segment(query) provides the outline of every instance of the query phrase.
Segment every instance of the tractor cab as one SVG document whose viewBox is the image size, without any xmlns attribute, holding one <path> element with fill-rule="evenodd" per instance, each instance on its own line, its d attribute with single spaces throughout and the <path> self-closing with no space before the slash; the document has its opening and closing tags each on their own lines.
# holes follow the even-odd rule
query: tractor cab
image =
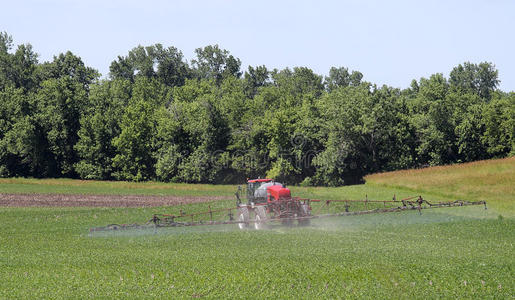
<svg viewBox="0 0 515 300">
<path fill-rule="evenodd" d="M 286 198 L 290 198 L 291 194 L 289 189 L 282 184 L 271 179 L 252 179 L 247 181 L 247 198 L 248 202 L 256 204 L 265 203 L 277 200 Z"/>
</svg>

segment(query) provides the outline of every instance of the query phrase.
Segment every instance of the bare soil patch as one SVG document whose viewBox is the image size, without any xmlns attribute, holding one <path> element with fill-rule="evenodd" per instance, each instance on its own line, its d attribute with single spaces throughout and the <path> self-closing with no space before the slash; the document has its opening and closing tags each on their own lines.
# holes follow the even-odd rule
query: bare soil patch
<svg viewBox="0 0 515 300">
<path fill-rule="evenodd" d="M 170 206 L 204 202 L 227 199 L 227 196 L 158 196 L 136 195 L 84 195 L 62 194 L 0 194 L 0 206 L 9 207 L 141 207 L 164 206 Z"/>
</svg>

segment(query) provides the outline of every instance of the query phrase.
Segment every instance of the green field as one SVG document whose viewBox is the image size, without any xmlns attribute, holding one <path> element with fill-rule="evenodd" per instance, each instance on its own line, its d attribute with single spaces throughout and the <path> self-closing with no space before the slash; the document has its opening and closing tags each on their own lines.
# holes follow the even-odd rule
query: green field
<svg viewBox="0 0 515 300">
<path fill-rule="evenodd" d="M 331 188 L 290 187 L 295 196 L 329 199 L 386 199 L 422 194 L 427 200 L 487 200 L 489 209 L 485 210 L 480 206 L 426 210 L 422 215 L 412 212 L 320 219 L 307 228 L 288 228 L 276 226 L 264 231 L 240 231 L 231 226 L 162 229 L 156 233 L 147 230 L 88 234 L 88 228 L 113 223 L 145 222 L 153 213 L 178 211 L 179 207 L 127 208 L 0 208 L 0 298 L 198 298 L 430 298 L 513 298 L 515 294 L 515 190 L 515 158 L 460 165 L 371 175 L 365 185 Z M 225 195 L 228 199 L 214 203 L 193 204 L 182 208 L 188 211 L 204 210 L 208 205 L 221 207 L 233 205 L 234 186 L 193 185 L 179 184 L 79 181 L 72 180 L 0 179 L 0 193 L 129 194 L 158 195 Z"/>
</svg>

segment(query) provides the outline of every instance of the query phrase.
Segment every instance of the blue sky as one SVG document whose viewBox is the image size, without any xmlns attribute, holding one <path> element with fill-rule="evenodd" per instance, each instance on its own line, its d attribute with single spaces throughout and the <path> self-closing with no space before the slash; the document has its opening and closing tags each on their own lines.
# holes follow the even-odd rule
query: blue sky
<svg viewBox="0 0 515 300">
<path fill-rule="evenodd" d="M 31 43 L 42 61 L 51 60 L 54 55 L 70 50 L 83 59 L 87 65 L 97 69 L 106 76 L 110 63 L 119 55 L 124 55 L 135 46 L 158 43 L 179 48 L 189 61 L 194 57 L 194 49 L 211 44 L 219 44 L 241 60 L 245 69 L 249 65 L 265 65 L 270 68 L 305 66 L 325 76 L 331 66 L 342 66 L 361 71 L 367 81 L 403 88 L 409 86 L 411 80 L 437 73 L 447 75 L 453 67 L 467 60 L 476 63 L 483 61 L 493 62 L 499 70 L 500 88 L 505 91 L 515 91 L 515 1 L 488 0 L 450 1 L 231 1 L 227 0 L 197 1 L 66 1 L 62 0 L 32 1 L 5 1 L 0 12 L 0 31 L 6 31 L 13 36 L 15 44 Z"/>
</svg>

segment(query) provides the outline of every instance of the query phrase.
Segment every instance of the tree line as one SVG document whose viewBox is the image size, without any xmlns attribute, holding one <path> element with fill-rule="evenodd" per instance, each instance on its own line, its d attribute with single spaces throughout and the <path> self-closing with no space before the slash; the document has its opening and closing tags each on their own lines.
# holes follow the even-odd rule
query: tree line
<svg viewBox="0 0 515 300">
<path fill-rule="evenodd" d="M 498 71 L 492 63 L 463 63 L 453 68 L 448 78 L 439 73 L 412 81 L 409 88 L 401 89 L 364 81 L 362 73 L 342 67 L 332 67 L 326 77 L 304 67 L 269 70 L 266 66 L 250 66 L 243 73 L 240 60 L 216 44 L 196 49 L 196 58 L 188 62 L 179 49 L 158 44 L 136 47 L 112 62 L 108 78 L 102 80 L 97 70 L 85 65 L 81 58 L 68 51 L 53 57 L 53 61 L 40 63 L 30 44 L 22 44 L 14 48 L 12 37 L 0 32 L 0 176 L 49 177 L 139 181 L 148 180 L 199 183 L 239 183 L 247 177 L 268 176 L 294 184 L 313 185 L 338 185 L 361 183 L 364 175 L 377 172 L 471 161 L 513 155 L 515 151 L 515 93 L 499 91 Z"/>
</svg>

